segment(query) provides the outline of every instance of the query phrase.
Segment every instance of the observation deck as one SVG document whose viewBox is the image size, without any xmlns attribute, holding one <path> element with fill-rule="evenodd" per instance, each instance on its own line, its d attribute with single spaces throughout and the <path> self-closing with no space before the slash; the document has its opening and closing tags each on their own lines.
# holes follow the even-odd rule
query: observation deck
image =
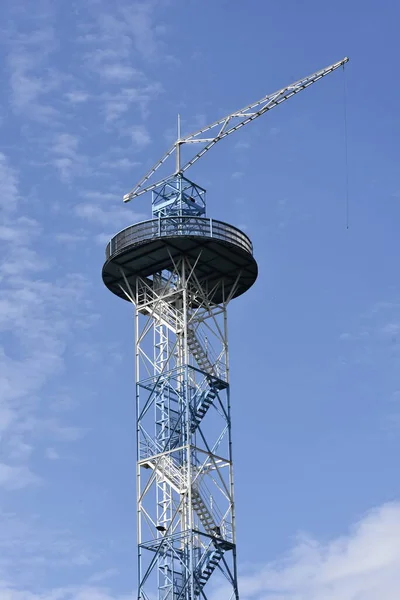
<svg viewBox="0 0 400 600">
<path fill-rule="evenodd" d="M 173 271 L 176 264 L 182 256 L 189 258 L 197 279 L 212 292 L 212 302 L 217 303 L 239 296 L 248 290 L 256 280 L 258 271 L 250 239 L 239 229 L 226 223 L 209 218 L 190 216 L 169 216 L 144 221 L 130 226 L 117 233 L 106 246 L 106 259 L 102 273 L 103 280 L 108 289 L 121 298 L 127 299 L 120 286 L 124 284 L 123 272 L 132 290 L 135 291 L 137 278 L 149 278 L 162 270 Z"/>
</svg>

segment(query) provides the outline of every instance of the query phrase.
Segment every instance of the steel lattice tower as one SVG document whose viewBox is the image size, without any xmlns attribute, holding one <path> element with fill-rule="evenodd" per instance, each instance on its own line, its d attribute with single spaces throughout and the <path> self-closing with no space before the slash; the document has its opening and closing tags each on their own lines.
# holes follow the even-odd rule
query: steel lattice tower
<svg viewBox="0 0 400 600">
<path fill-rule="evenodd" d="M 233 226 L 205 217 L 205 190 L 181 176 L 174 176 L 153 192 L 153 219 L 126 228 L 112 239 L 107 248 L 107 259 L 103 269 L 103 280 L 111 291 L 135 305 L 136 326 L 137 490 L 139 567 L 139 599 L 153 598 L 157 589 L 159 600 L 190 600 L 207 597 L 207 582 L 217 569 L 224 574 L 231 587 L 231 598 L 238 598 L 236 563 L 235 531 L 227 323 L 227 307 L 230 300 L 245 292 L 257 278 L 257 266 L 252 253 L 252 244 L 244 233 Z"/>
<path fill-rule="evenodd" d="M 179 125 L 177 141 L 142 179 L 133 190 L 124 196 L 125 203 L 151 190 L 153 218 L 126 228 L 112 238 L 106 249 L 106 261 L 103 268 L 103 281 L 112 292 L 135 305 L 136 408 L 137 428 L 138 600 L 207 600 L 210 577 L 219 572 L 231 588 L 221 600 L 238 600 L 235 523 L 227 326 L 227 306 L 231 300 L 247 291 L 257 279 L 257 268 L 250 239 L 236 227 L 206 217 L 205 190 L 188 179 L 183 174 L 218 142 L 346 64 L 348 57 L 254 102 L 185 137 L 181 137 Z M 175 151 L 176 155 L 175 174 L 155 183 L 148 182 Z M 181 146 L 201 148 L 185 164 L 181 165 Z"/>
</svg>

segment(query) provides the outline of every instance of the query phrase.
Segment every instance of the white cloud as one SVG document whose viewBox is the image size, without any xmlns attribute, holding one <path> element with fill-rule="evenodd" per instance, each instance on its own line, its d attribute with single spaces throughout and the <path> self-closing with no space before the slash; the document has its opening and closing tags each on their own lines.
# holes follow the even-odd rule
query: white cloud
<svg viewBox="0 0 400 600">
<path fill-rule="evenodd" d="M 376 600 L 381 598 L 385 600 L 398 600 L 400 583 L 400 503 L 392 503 L 381 506 L 363 517 L 346 535 L 322 543 L 303 535 L 288 554 L 262 568 L 254 568 L 252 572 L 239 577 L 239 591 L 242 600 Z M 65 539 L 65 533 L 49 532 L 47 539 L 37 540 L 34 531 L 17 522 L 0 533 L 0 548 L 4 553 L 13 541 L 13 555 L 15 561 L 15 541 L 19 550 L 28 546 L 30 556 L 37 555 L 44 558 L 43 543 L 47 551 L 51 547 L 53 554 L 53 563 L 63 567 L 72 551 L 76 557 L 76 564 L 90 564 L 92 558 L 72 540 Z M 134 594 L 119 595 L 106 588 L 94 587 L 95 583 L 114 576 L 117 572 L 112 568 L 92 574 L 87 585 L 49 588 L 38 593 L 31 589 L 24 589 L 16 584 L 12 585 L 0 581 L 0 600 L 133 600 Z M 210 580 L 208 596 L 213 600 L 230 597 L 223 583 L 215 587 Z"/>
<path fill-rule="evenodd" d="M 246 150 L 250 148 L 250 142 L 240 141 L 234 144 L 234 149 L 239 150 Z"/>
<path fill-rule="evenodd" d="M 80 141 L 78 137 L 69 133 L 59 133 L 54 136 L 54 142 L 51 150 L 53 157 L 52 161 L 56 168 L 58 169 L 61 180 L 68 183 L 70 182 L 74 174 L 82 172 L 87 163 L 87 159 L 78 152 L 78 149 Z"/>
<path fill-rule="evenodd" d="M 130 135 L 135 146 L 141 149 L 145 147 L 151 143 L 151 139 L 149 133 L 146 128 L 142 125 L 138 126 L 135 126 L 130 129 Z"/>
<path fill-rule="evenodd" d="M 128 211 L 125 206 L 117 207 L 104 208 L 98 204 L 90 203 L 80 203 L 75 208 L 75 214 L 80 217 L 96 225 L 105 226 L 113 231 L 124 226 L 128 226 L 133 223 L 143 219 L 144 215 Z"/>
<path fill-rule="evenodd" d="M 154 23 L 154 11 L 157 3 L 149 1 L 147 2 L 137 2 L 122 8 L 122 13 L 125 19 L 126 26 L 131 33 L 134 45 L 136 49 L 143 58 L 147 60 L 155 59 L 159 55 L 160 49 L 160 36 L 163 32 L 163 28 L 157 27 Z"/>
<path fill-rule="evenodd" d="M 95 7 L 90 21 L 80 25 L 80 29 L 83 33 L 79 39 L 84 48 L 83 56 L 88 72 L 94 78 L 107 90 L 99 94 L 98 98 L 103 104 L 103 111 L 108 125 L 125 125 L 118 122 L 133 106 L 139 108 L 143 117 L 147 116 L 150 103 L 162 92 L 162 87 L 158 82 L 150 81 L 139 66 L 143 58 L 163 58 L 165 53 L 160 51 L 159 39 L 162 32 L 153 22 L 156 6 L 154 2 L 149 2 L 122 6 L 112 12 L 106 9 L 106 5 Z M 117 87 L 115 91 L 109 89 L 114 83 Z"/>
<path fill-rule="evenodd" d="M 400 322 L 389 322 L 382 326 L 379 332 L 378 333 L 385 337 L 396 337 L 400 332 Z"/>
<path fill-rule="evenodd" d="M 11 221 L 5 219 L 0 226 L 0 242 L 9 242 L 13 244 L 19 244 L 26 243 L 32 239 L 32 237 L 37 236 L 40 232 L 40 226 L 35 220 L 24 217 L 13 218 Z M 0 173 L 0 186 L 2 186 L 3 180 Z M 9 207 L 10 209 L 12 207 L 10 202 Z"/>
<path fill-rule="evenodd" d="M 120 158 L 122 159 L 104 161 L 101 165 L 108 168 L 126 170 L 133 169 L 137 167 L 141 166 L 142 163 L 138 161 L 130 160 L 127 158 Z"/>
<path fill-rule="evenodd" d="M 72 104 L 78 104 L 86 102 L 89 98 L 89 94 L 85 92 L 79 90 L 75 90 L 66 93 L 65 96 Z"/>
<path fill-rule="evenodd" d="M 82 196 L 90 200 L 91 200 L 109 203 L 117 200 L 121 200 L 117 193 L 109 192 L 104 192 L 96 190 L 85 190 L 81 192 Z"/>
<path fill-rule="evenodd" d="M 46 448 L 45 455 L 47 459 L 52 460 L 52 461 L 57 460 L 60 458 L 59 454 L 54 448 L 48 447 L 50 448 Z"/>
<path fill-rule="evenodd" d="M 35 428 L 36 436 L 41 436 L 43 432 L 47 432 L 47 437 L 62 442 L 66 442 L 75 441 L 81 438 L 84 432 L 81 428 L 69 426 L 67 426 L 60 424 L 59 420 L 54 418 L 42 419 L 34 421 L 33 424 Z"/>
<path fill-rule="evenodd" d="M 7 445 L 9 457 L 12 461 L 26 461 L 31 455 L 33 451 L 33 446 L 25 441 L 22 433 L 13 433 L 9 437 Z"/>
<path fill-rule="evenodd" d="M 53 30 L 48 27 L 42 27 L 26 34 L 22 34 L 12 37 L 10 41 L 11 49 L 7 59 L 9 68 L 12 106 L 15 113 L 37 120 L 48 125 L 57 119 L 58 113 L 53 103 L 46 99 L 47 95 L 59 87 L 62 77 L 57 71 L 49 68 L 45 69 L 48 58 L 55 46 L 55 38 Z"/>
<path fill-rule="evenodd" d="M 20 277 L 28 273 L 39 272 L 47 269 L 49 265 L 47 258 L 39 258 L 37 252 L 30 247 L 28 247 L 21 245 L 17 245 L 4 252 L 0 267 L 0 278 L 16 276 L 14 277 Z M 21 235 L 16 225 L 15 238 Z"/>
<path fill-rule="evenodd" d="M 79 143 L 78 137 L 68 133 L 60 133 L 55 136 L 55 141 L 53 147 L 53 151 L 57 154 L 64 156 L 75 157 Z"/>
<path fill-rule="evenodd" d="M 73 159 L 66 157 L 54 159 L 54 164 L 58 170 L 62 181 L 66 182 L 70 181 L 73 168 Z"/>
<path fill-rule="evenodd" d="M 70 531 L 63 527 L 50 527 L 36 513 L 33 517 L 23 519 L 13 512 L 5 512 L 0 510 L 0 600 L 8 599 L 12 593 L 21 598 L 51 598 L 51 599 L 68 597 L 73 588 L 63 589 L 51 589 L 39 593 L 37 587 L 44 588 L 40 583 L 42 572 L 47 576 L 53 571 L 57 573 L 60 581 L 64 580 L 63 571 L 68 572 L 73 567 L 76 574 L 79 567 L 87 568 L 99 557 L 78 540 L 74 538 Z"/>
<path fill-rule="evenodd" d="M 104 64 L 101 69 L 103 77 L 111 81 L 114 81 L 118 83 L 122 82 L 126 82 L 135 79 L 140 79 L 144 76 L 141 72 L 128 65 L 123 65 L 118 63 L 110 64 Z"/>
<path fill-rule="evenodd" d="M 93 575 L 89 578 L 90 583 L 97 583 L 105 580 L 115 576 L 118 574 L 118 570 L 114 568 L 110 569 L 108 569 L 104 571 L 101 571 Z"/>
<path fill-rule="evenodd" d="M 96 4 L 93 22 L 80 27 L 84 33 L 80 38 L 83 43 L 95 44 L 96 49 L 92 54 L 92 60 L 98 64 L 111 61 L 127 61 L 136 55 L 141 58 L 147 60 L 163 59 L 166 54 L 162 45 L 161 39 L 166 30 L 164 26 L 154 22 L 158 3 L 153 0 L 146 0 L 146 2 L 127 3 L 120 5 L 117 11 L 111 12 L 105 9 L 106 5 L 100 7 Z"/>
<path fill-rule="evenodd" d="M 73 586 L 62 588 L 57 588 L 47 592 L 42 593 L 33 593 L 23 590 L 18 590 L 10 586 L 4 586 L 0 591 L 0 600 L 135 600 L 136 595 L 132 594 L 122 595 L 118 594 L 114 594 L 108 590 L 88 585 L 89 586 Z"/>
<path fill-rule="evenodd" d="M 114 47 L 107 47 L 108 40 L 100 37 L 99 41 L 103 43 L 103 47 L 98 46 L 92 51 L 85 53 L 85 60 L 88 67 L 92 73 L 96 73 L 100 78 L 105 79 L 107 83 L 115 83 L 119 84 L 133 80 L 140 80 L 144 79 L 143 73 L 139 70 L 133 67 L 130 63 L 131 56 L 128 48 L 129 44 L 125 45 L 118 44 Z"/>
<path fill-rule="evenodd" d="M 19 196 L 16 173 L 10 166 L 6 157 L 3 153 L 0 153 L 0 183 L 1 191 L 0 200 L 2 208 L 7 212 L 15 209 Z"/>
<path fill-rule="evenodd" d="M 17 490 L 38 481 L 38 476 L 32 471 L 30 463 L 37 431 L 41 431 L 43 440 L 49 437 L 67 441 L 77 438 L 77 430 L 56 420 L 39 418 L 38 411 L 43 408 L 45 397 L 41 397 L 39 402 L 36 396 L 49 379 L 62 370 L 64 362 L 63 357 L 67 341 L 73 330 L 72 315 L 76 318 L 84 313 L 83 292 L 85 285 L 83 279 L 76 275 L 64 274 L 58 282 L 51 273 L 49 260 L 38 253 L 36 239 L 41 230 L 38 224 L 31 218 L 17 216 L 17 201 L 20 197 L 17 172 L 13 170 L 5 156 L 0 156 L 0 185 L 4 183 L 3 199 L 12 198 L 13 202 L 7 202 L 8 214 L 0 228 L 0 278 L 2 290 L 0 298 L 0 332 L 4 346 L 0 345 L 0 452 L 1 456 L 0 475 L 0 488 L 10 490 Z M 64 140 L 67 148 L 72 146 Z"/>
<path fill-rule="evenodd" d="M 107 124 L 118 123 L 121 117 L 124 115 L 134 106 L 140 109 L 142 117 L 147 117 L 150 102 L 155 100 L 163 90 L 162 86 L 156 82 L 144 82 L 143 84 L 120 89 L 117 93 L 106 92 L 101 95 L 100 99 L 103 103 L 105 116 Z"/>
<path fill-rule="evenodd" d="M 115 233 L 115 231 L 108 231 L 110 232 L 105 232 L 98 234 L 95 236 L 95 240 L 97 244 L 104 247 L 107 245 L 111 238 Z"/>
<path fill-rule="evenodd" d="M 123 208 L 112 210 L 105 209 L 99 205 L 90 203 L 83 203 L 75 206 L 75 211 L 76 215 L 87 220 L 97 224 L 104 225 L 110 224 L 110 221 L 121 223 L 126 220 L 127 215 Z"/>
<path fill-rule="evenodd" d="M 83 234 L 75 233 L 65 232 L 63 233 L 59 233 L 55 235 L 55 239 L 62 244 L 75 244 L 87 240 L 87 236 L 82 233 Z"/>
<path fill-rule="evenodd" d="M 252 574 L 240 577 L 239 583 L 242 600 L 376 600 L 381 598 L 387 600 L 398 600 L 400 587 L 400 503 L 391 503 L 370 512 L 355 525 L 348 534 L 324 543 L 302 536 L 294 548 L 284 557 L 257 570 Z M 218 598 L 224 597 L 222 586 L 213 597 Z"/>
<path fill-rule="evenodd" d="M 18 490 L 35 483 L 39 483 L 39 478 L 35 475 L 25 466 L 17 466 L 0 463 L 0 488 L 8 490 Z"/>
</svg>

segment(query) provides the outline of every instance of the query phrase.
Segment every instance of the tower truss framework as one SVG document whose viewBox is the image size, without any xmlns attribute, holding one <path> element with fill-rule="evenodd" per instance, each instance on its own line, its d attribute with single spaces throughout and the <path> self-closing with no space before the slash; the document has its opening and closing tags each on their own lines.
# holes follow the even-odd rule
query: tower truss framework
<svg viewBox="0 0 400 600">
<path fill-rule="evenodd" d="M 103 282 L 114 294 L 134 304 L 136 324 L 135 331 L 137 438 L 137 483 L 139 600 L 207 600 L 212 586 L 210 580 L 217 572 L 226 581 L 222 600 L 238 599 L 229 378 L 227 322 L 227 306 L 231 300 L 247 291 L 257 279 L 257 266 L 249 238 L 235 227 L 206 217 L 205 190 L 188 179 L 185 173 L 217 143 L 345 65 L 349 59 L 345 58 L 234 112 L 187 136 L 181 136 L 179 117 L 177 141 L 123 199 L 125 203 L 151 190 L 153 218 L 126 228 L 111 238 L 106 250 L 106 261 L 103 267 Z M 153 176 L 174 152 L 176 156 L 175 173 L 153 183 Z M 192 145 L 195 154 L 186 162 L 181 162 L 181 149 Z"/>
<path fill-rule="evenodd" d="M 103 269 L 103 280 L 110 290 L 134 305 L 135 315 L 136 406 L 137 430 L 138 599 L 183 600 L 208 599 L 213 588 L 210 579 L 224 583 L 224 600 L 238 600 L 234 495 L 228 349 L 227 308 L 230 301 L 247 290 L 258 276 L 250 239 L 235 227 L 203 216 L 204 190 L 180 176 L 156 193 L 156 218 L 127 228 L 113 238 L 107 248 L 107 259 Z M 164 216 L 164 205 L 168 205 L 168 216 Z"/>
</svg>

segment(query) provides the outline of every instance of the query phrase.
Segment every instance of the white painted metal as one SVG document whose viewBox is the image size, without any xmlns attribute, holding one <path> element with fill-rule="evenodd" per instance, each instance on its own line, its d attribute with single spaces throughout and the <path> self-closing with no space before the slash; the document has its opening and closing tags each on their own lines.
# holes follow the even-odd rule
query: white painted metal
<svg viewBox="0 0 400 600">
<path fill-rule="evenodd" d="M 236 575 L 236 561 L 228 365 L 228 351 L 226 310 L 230 297 L 220 304 L 214 304 L 196 276 L 195 262 L 183 257 L 167 272 L 158 273 L 151 280 L 138 278 L 135 292 L 129 288 L 127 278 L 123 276 L 122 289 L 135 306 L 136 322 L 137 440 L 137 489 L 139 568 L 139 599 L 149 598 L 157 591 L 160 600 L 191 600 L 207 597 L 207 582 L 217 568 L 229 583 L 230 591 L 226 599 L 238 599 Z"/>
<path fill-rule="evenodd" d="M 180 116 L 178 120 L 178 138 L 176 142 L 139 182 L 130 192 L 124 195 L 123 201 L 127 202 L 159 186 L 171 176 L 146 186 L 145 185 L 159 168 L 163 165 L 172 154 L 176 151 L 176 165 L 175 174 L 182 174 L 186 171 L 219 141 L 246 125 L 273 108 L 284 102 L 347 63 L 350 59 L 347 57 L 289 85 L 250 104 L 239 110 L 234 112 L 183 138 L 180 133 Z M 185 144 L 200 144 L 204 146 L 190 159 L 181 167 L 181 146 Z M 205 138 L 201 136 L 207 132 L 211 132 L 211 136 Z"/>
</svg>

